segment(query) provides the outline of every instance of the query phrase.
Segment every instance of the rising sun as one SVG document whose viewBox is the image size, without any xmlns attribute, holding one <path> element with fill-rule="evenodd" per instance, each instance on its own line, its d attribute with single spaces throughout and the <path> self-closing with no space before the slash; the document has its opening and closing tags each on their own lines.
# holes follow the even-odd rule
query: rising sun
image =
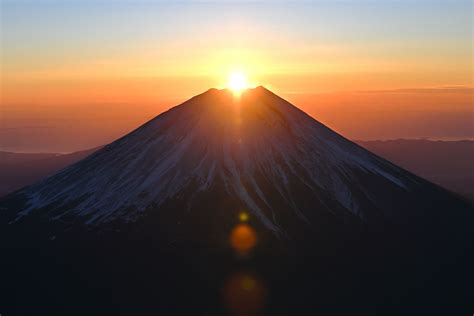
<svg viewBox="0 0 474 316">
<path fill-rule="evenodd" d="M 240 72 L 232 72 L 229 76 L 228 81 L 228 85 L 227 83 L 228 88 L 234 92 L 239 93 L 243 90 L 248 88 L 249 86 L 247 79 L 244 73 Z"/>
</svg>

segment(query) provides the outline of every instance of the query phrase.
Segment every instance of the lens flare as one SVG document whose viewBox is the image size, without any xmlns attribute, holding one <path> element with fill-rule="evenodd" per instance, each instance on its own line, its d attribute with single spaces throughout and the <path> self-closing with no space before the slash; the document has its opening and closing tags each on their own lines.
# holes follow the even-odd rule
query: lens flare
<svg viewBox="0 0 474 316">
<path fill-rule="evenodd" d="M 246 255 L 250 253 L 250 252 L 255 246 L 257 242 L 257 238 L 255 230 L 247 224 L 241 223 L 236 226 L 232 231 L 230 237 L 230 242 L 232 247 L 238 254 L 242 255 Z"/>
<path fill-rule="evenodd" d="M 248 221 L 249 217 L 248 213 L 244 212 L 240 212 L 239 215 L 239 219 L 241 222 L 245 222 Z"/>
<path fill-rule="evenodd" d="M 233 274 L 226 282 L 223 289 L 223 303 L 232 316 L 254 316 L 259 315 L 263 311 L 267 294 L 266 288 L 262 280 L 252 274 L 243 272 L 238 272 L 240 273 Z"/>
</svg>

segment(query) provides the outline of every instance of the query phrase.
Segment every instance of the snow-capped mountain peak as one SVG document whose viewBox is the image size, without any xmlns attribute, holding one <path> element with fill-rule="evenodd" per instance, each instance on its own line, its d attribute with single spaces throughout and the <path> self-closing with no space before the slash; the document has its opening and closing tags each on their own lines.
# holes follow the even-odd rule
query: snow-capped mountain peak
<svg viewBox="0 0 474 316">
<path fill-rule="evenodd" d="M 16 194 L 24 199 L 24 206 L 14 220 L 19 220 L 31 213 L 40 213 L 52 220 L 73 219 L 86 224 L 95 225 L 113 222 L 130 223 L 150 212 L 171 212 L 177 201 L 186 201 L 178 208 L 201 209 L 204 195 L 210 205 L 209 196 L 216 201 L 230 201 L 233 210 L 246 209 L 267 229 L 278 234 L 285 232 L 285 217 L 291 216 L 306 223 L 313 223 L 321 213 L 336 217 L 356 217 L 363 223 L 375 217 L 393 217 L 397 206 L 389 196 L 401 201 L 412 192 L 420 191 L 419 179 L 354 144 L 263 87 L 245 90 L 239 97 L 228 90 L 211 89 L 161 114 L 127 135 L 108 145 L 84 160 Z"/>
</svg>

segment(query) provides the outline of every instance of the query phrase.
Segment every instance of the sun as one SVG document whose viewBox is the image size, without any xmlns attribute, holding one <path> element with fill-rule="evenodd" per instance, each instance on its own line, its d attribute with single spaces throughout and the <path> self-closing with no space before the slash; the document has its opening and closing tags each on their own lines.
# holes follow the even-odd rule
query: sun
<svg viewBox="0 0 474 316">
<path fill-rule="evenodd" d="M 248 88 L 249 86 L 247 79 L 244 73 L 242 72 L 237 72 L 237 71 L 231 73 L 228 78 L 228 82 L 227 85 L 229 89 L 236 93 L 240 93 L 243 90 Z"/>
</svg>

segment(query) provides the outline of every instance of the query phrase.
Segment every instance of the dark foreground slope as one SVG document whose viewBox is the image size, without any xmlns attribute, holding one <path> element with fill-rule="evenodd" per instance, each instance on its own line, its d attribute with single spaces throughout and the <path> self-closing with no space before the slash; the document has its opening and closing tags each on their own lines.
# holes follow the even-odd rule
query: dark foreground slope
<svg viewBox="0 0 474 316">
<path fill-rule="evenodd" d="M 472 310 L 473 254 L 472 242 L 451 237 L 452 231 L 441 230 L 440 236 L 420 228 L 419 235 L 400 233 L 318 233 L 318 237 L 309 235 L 305 243 L 273 239 L 256 229 L 258 240 L 257 246 L 245 257 L 238 255 L 230 245 L 229 236 L 222 236 L 220 249 L 199 242 L 175 243 L 124 233 L 95 234 L 71 232 L 65 236 L 45 239 L 34 224 L 20 233 L 29 237 L 23 240 L 17 233 L 5 235 L 2 230 L 1 295 L 2 312 L 11 315 L 190 315 L 450 315 L 466 315 Z M 198 237 L 208 226 L 202 218 L 195 231 Z"/>
<path fill-rule="evenodd" d="M 2 262 L 2 306 L 7 314 L 188 315 L 381 315 L 460 314 L 472 311 L 473 211 L 469 204 L 456 196 L 385 161 L 340 136 L 267 90 L 258 87 L 236 99 L 227 91 L 211 90 L 165 113 L 78 163 L 45 180 L 6 197 L 0 202 L 1 248 L 5 258 Z"/>
</svg>

